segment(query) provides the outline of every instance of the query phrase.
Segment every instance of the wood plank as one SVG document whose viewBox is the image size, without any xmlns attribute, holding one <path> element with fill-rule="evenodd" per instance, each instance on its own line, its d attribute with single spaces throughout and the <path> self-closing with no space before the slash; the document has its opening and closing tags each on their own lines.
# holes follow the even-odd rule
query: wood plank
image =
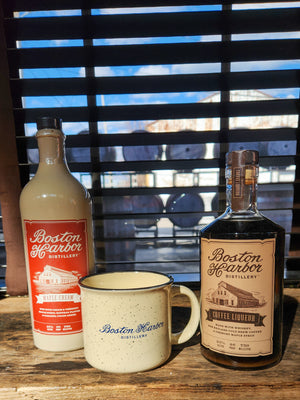
<svg viewBox="0 0 300 400">
<path fill-rule="evenodd" d="M 230 399 L 244 400 L 246 396 L 258 399 L 298 399 L 300 394 L 300 380 L 299 367 L 300 355 L 299 344 L 300 312 L 297 308 L 300 297 L 300 289 L 285 289 L 285 297 L 284 354 L 283 359 L 277 366 L 261 371 L 233 371 L 214 365 L 203 358 L 200 352 L 199 332 L 185 345 L 174 346 L 170 361 L 155 370 L 134 374 L 110 374 L 99 371 L 89 366 L 84 357 L 83 350 L 63 353 L 52 353 L 39 350 L 34 347 L 32 340 L 28 298 L 24 297 L 15 298 L 11 297 L 0 300 L 0 349 L 1 353 L 0 370 L 0 399 L 13 400 L 32 398 L 40 400 L 96 400 L 109 398 L 116 399 L 161 399 L 163 395 L 173 399 L 195 399 L 204 398 L 209 400 L 217 397 L 221 400 Z M 174 321 L 178 327 L 188 318 L 189 310 L 187 302 L 182 298 L 175 298 Z"/>
</svg>

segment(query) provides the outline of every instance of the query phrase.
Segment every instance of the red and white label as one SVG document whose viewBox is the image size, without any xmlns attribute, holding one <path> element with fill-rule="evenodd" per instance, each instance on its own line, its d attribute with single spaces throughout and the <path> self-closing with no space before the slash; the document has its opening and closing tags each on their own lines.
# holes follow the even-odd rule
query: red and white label
<svg viewBox="0 0 300 400">
<path fill-rule="evenodd" d="M 81 277 L 87 275 L 89 270 L 88 255 L 87 220 L 41 221 L 25 220 L 26 238 L 32 297 L 33 330 L 40 333 L 57 335 L 78 333 L 82 331 L 81 305 L 80 292 L 78 281 Z"/>
</svg>

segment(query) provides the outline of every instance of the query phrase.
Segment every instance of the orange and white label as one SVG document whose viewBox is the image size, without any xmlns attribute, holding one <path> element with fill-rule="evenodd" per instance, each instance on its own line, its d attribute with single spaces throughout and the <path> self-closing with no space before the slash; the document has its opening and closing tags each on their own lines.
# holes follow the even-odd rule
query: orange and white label
<svg viewBox="0 0 300 400">
<path fill-rule="evenodd" d="M 57 335 L 78 333 L 82 331 L 81 305 L 80 292 L 78 281 L 81 277 L 88 274 L 87 220 L 45 221 L 24 220 L 25 227 L 28 261 L 30 276 L 33 321 L 33 330 L 40 333 Z"/>
<path fill-rule="evenodd" d="M 275 260 L 275 239 L 257 240 L 221 240 L 201 238 L 201 341 L 204 346 L 216 352 L 229 355 L 245 357 L 253 357 L 271 354 L 273 350 L 273 327 Z"/>
</svg>

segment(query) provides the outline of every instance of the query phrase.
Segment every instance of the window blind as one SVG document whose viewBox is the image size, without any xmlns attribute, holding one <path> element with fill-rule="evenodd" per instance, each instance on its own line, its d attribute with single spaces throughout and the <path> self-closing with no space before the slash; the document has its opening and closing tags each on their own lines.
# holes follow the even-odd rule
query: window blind
<svg viewBox="0 0 300 400">
<path fill-rule="evenodd" d="M 224 177 L 225 153 L 235 149 L 254 149 L 260 151 L 259 209 L 286 228 L 286 283 L 299 280 L 299 160 L 300 2 L 200 1 L 52 1 L 15 0 L 3 3 L 4 19 L 19 159 L 19 166 L 23 185 L 35 173 L 38 161 L 35 135 L 35 122 L 38 117 L 48 115 L 62 118 L 66 140 L 68 164 L 73 174 L 90 190 L 94 205 L 95 246 L 98 269 L 151 269 L 173 274 L 176 280 L 199 281 L 199 230 L 224 210 L 226 189 Z"/>
</svg>

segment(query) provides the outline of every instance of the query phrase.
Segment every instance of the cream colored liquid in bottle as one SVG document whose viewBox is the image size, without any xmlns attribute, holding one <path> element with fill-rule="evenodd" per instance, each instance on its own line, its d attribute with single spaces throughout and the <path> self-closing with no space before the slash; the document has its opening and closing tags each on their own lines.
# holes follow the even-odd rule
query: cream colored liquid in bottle
<svg viewBox="0 0 300 400">
<path fill-rule="evenodd" d="M 38 169 L 36 174 L 24 188 L 21 194 L 20 203 L 27 273 L 28 287 L 30 298 L 33 335 L 34 343 L 38 348 L 49 351 L 68 351 L 83 348 L 80 291 L 78 279 L 94 271 L 94 257 L 91 200 L 87 191 L 71 174 L 65 161 L 64 140 L 64 135 L 61 130 L 61 120 L 44 116 L 37 121 L 38 131 L 36 135 L 38 142 L 40 158 Z"/>
</svg>

